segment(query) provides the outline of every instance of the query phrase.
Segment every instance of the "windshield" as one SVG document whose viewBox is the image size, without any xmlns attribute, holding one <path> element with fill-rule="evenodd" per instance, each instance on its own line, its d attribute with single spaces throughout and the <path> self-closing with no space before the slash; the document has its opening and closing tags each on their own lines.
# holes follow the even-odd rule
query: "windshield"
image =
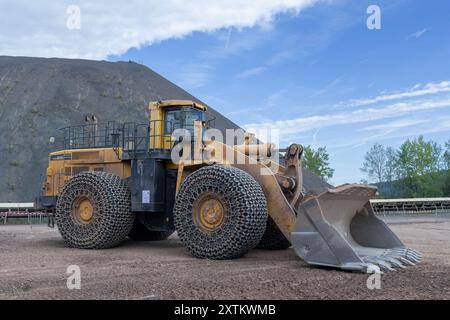
<svg viewBox="0 0 450 320">
<path fill-rule="evenodd" d="M 191 131 L 192 135 L 194 131 L 194 121 L 204 121 L 204 112 L 194 108 L 190 107 L 181 107 L 179 108 L 174 108 L 168 109 L 165 113 L 165 134 L 171 134 L 174 130 L 182 128 Z"/>
</svg>

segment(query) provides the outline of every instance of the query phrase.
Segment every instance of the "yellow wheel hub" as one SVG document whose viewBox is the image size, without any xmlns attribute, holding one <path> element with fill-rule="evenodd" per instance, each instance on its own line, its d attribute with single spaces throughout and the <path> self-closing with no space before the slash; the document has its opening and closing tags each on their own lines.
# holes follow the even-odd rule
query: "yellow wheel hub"
<svg viewBox="0 0 450 320">
<path fill-rule="evenodd" d="M 91 221 L 93 217 L 93 214 L 94 210 L 92 204 L 90 200 L 86 198 L 82 198 L 77 201 L 76 202 L 73 208 L 72 212 L 79 222 L 83 223 L 87 223 Z"/>
<path fill-rule="evenodd" d="M 221 202 L 217 199 L 210 197 L 206 197 L 198 203 L 198 206 L 194 206 L 194 218 L 196 221 L 198 226 L 207 231 L 213 231 L 219 228 L 222 224 L 224 220 L 225 215 L 225 211 L 223 206 Z"/>
</svg>

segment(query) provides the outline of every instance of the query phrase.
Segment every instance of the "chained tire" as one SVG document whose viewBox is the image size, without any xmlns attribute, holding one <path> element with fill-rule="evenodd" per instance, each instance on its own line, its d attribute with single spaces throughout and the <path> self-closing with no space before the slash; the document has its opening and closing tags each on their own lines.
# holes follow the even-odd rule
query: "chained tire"
<svg viewBox="0 0 450 320">
<path fill-rule="evenodd" d="M 174 231 L 158 231 L 150 230 L 146 224 L 146 218 L 147 214 L 140 216 L 136 215 L 133 227 L 129 235 L 130 238 L 135 241 L 159 241 L 166 240 L 169 236 L 173 234 Z"/>
<path fill-rule="evenodd" d="M 121 178 L 113 174 L 102 172 L 83 172 L 71 178 L 64 186 L 57 200 L 55 216 L 55 221 L 65 242 L 69 247 L 85 249 L 103 249 L 115 247 L 125 240 L 133 227 L 134 215 L 131 211 L 131 198 L 129 188 Z"/>
<path fill-rule="evenodd" d="M 291 243 L 283 234 L 279 229 L 271 217 L 268 217 L 267 224 L 265 232 L 261 240 L 257 246 L 257 248 L 261 249 L 270 250 L 283 250 L 291 247 Z"/>
<path fill-rule="evenodd" d="M 241 257 L 256 246 L 260 241 L 264 233 L 268 216 L 266 199 L 259 183 L 247 173 L 237 168 L 214 165 L 204 167 L 189 175 L 183 182 L 176 198 L 174 209 L 174 221 L 176 230 L 180 239 L 194 257 L 198 258 L 215 259 L 231 259 Z"/>
</svg>

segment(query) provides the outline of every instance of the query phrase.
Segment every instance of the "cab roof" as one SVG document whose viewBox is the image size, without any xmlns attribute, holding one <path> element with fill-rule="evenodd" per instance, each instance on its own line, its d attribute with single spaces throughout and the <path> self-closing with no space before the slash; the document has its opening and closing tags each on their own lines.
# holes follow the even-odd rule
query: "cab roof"
<svg viewBox="0 0 450 320">
<path fill-rule="evenodd" d="M 189 100 L 163 100 L 165 101 L 160 101 L 156 102 L 158 106 L 158 107 L 163 108 L 171 107 L 186 106 L 190 106 L 197 109 L 204 111 L 208 108 L 204 105 L 200 103 Z"/>
</svg>

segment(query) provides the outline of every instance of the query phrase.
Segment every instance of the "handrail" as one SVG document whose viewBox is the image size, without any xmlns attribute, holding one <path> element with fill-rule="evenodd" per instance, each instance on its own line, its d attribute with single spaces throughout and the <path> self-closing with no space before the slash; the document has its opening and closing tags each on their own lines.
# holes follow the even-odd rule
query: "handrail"
<svg viewBox="0 0 450 320">
<path fill-rule="evenodd" d="M 151 120 L 147 123 L 143 123 L 127 122 L 122 124 L 112 121 L 101 123 L 78 124 L 60 129 L 62 132 L 62 146 L 64 150 L 88 149 L 99 148 L 121 148 L 125 151 L 131 152 L 144 151 L 151 149 L 158 149 L 158 146 L 165 150 L 174 131 L 178 129 L 186 129 L 190 131 L 194 131 L 194 124 L 187 124 L 180 120 Z M 211 116 L 206 121 L 208 127 L 214 127 L 216 118 Z M 160 134 L 160 129 L 164 129 L 164 133 Z"/>
</svg>

